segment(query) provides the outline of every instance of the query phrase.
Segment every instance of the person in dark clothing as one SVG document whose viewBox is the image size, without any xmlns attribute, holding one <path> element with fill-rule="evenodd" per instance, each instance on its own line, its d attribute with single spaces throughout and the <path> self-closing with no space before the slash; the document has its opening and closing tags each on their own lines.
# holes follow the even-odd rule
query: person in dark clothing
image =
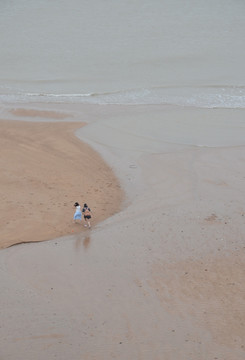
<svg viewBox="0 0 245 360">
<path fill-rule="evenodd" d="M 86 223 L 84 226 L 89 226 L 87 227 L 91 228 L 91 222 L 90 224 L 91 214 L 91 210 L 86 203 L 85 203 L 83 207 L 82 212 L 84 216 L 84 219 Z"/>
</svg>

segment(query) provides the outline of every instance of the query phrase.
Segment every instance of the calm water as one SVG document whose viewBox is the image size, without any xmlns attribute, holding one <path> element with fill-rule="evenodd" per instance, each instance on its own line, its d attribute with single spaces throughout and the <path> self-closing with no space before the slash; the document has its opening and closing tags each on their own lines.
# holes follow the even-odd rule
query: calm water
<svg viewBox="0 0 245 360">
<path fill-rule="evenodd" d="M 110 0 L 34 0 L 0 0 L 0 102 L 22 101 L 67 102 L 137 104 L 162 104 L 167 103 L 208 107 L 245 107 L 245 0 L 124 0 L 120 1 Z"/>
</svg>

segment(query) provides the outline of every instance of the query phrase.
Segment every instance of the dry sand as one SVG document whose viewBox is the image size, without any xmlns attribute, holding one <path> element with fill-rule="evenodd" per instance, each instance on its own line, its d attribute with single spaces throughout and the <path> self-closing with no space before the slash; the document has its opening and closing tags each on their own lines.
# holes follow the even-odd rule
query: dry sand
<svg viewBox="0 0 245 360">
<path fill-rule="evenodd" d="M 60 236 L 80 232 L 84 229 L 82 225 L 72 223 L 74 209 L 73 205 L 76 200 L 82 205 L 86 201 L 93 211 L 93 225 L 103 220 L 114 213 L 119 209 L 122 196 L 119 184 L 112 171 L 95 151 L 77 139 L 74 134 L 75 130 L 84 125 L 83 123 L 37 123 L 14 121 L 0 121 L 0 155 L 1 177 L 0 219 L 0 249 L 17 243 L 46 240 Z M 42 116 L 56 118 L 60 118 L 59 114 L 54 112 L 20 111 L 14 111 L 14 115 Z"/>
<path fill-rule="evenodd" d="M 91 119 L 87 125 L 76 131 L 78 137 L 92 146 L 106 159 L 117 175 L 125 191 L 126 201 L 121 211 L 101 222 L 91 231 L 34 244 L 23 244 L 0 251 L 1 298 L 0 358 L 4 360 L 66 359 L 101 360 L 115 359 L 160 360 L 244 360 L 245 356 L 245 253 L 244 238 L 245 230 L 244 181 L 245 177 L 244 110 L 170 108 L 162 106 L 112 107 L 75 106 L 73 118 L 79 113 L 82 120 Z M 49 105 L 46 111 L 54 111 L 55 107 Z M 202 119 L 207 120 L 207 127 L 203 125 Z M 67 112 L 72 111 L 72 107 L 67 105 Z"/>
</svg>

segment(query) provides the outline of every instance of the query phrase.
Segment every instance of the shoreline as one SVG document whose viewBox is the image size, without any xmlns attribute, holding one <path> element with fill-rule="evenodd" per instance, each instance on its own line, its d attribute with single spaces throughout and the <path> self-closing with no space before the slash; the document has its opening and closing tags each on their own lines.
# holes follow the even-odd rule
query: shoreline
<svg viewBox="0 0 245 360">
<path fill-rule="evenodd" d="M 244 185 L 245 171 L 244 167 L 245 131 L 243 120 L 244 111 L 189 109 L 162 107 L 115 107 L 67 106 L 63 104 L 62 111 L 70 115 L 69 119 L 86 121 L 87 125 L 74 131 L 85 147 L 89 145 L 100 155 L 119 180 L 125 195 L 123 208 L 91 230 L 34 244 L 16 246 L 0 251 L 2 294 L 1 305 L 4 310 L 1 319 L 3 325 L 0 332 L 3 343 L 3 356 L 18 359 L 20 352 L 26 360 L 33 358 L 30 348 L 43 360 L 55 356 L 63 360 L 68 358 L 109 359 L 113 357 L 121 360 L 135 358 L 149 359 L 149 352 L 156 359 L 165 357 L 171 360 L 193 357 L 197 360 L 215 358 L 243 360 L 245 331 L 244 320 L 244 238 L 245 228 Z M 197 146 L 200 141 L 216 145 L 203 147 Z M 57 105 L 49 106 L 45 110 L 58 110 Z M 186 145 L 177 140 L 185 140 Z M 222 119 L 226 125 L 221 127 Z"/>
<path fill-rule="evenodd" d="M 0 120 L 0 150 L 1 154 L 0 161 L 2 170 L 0 212 L 0 248 L 4 248 L 18 243 L 22 243 L 48 240 L 62 236 L 84 231 L 83 225 L 72 223 L 74 210 L 73 205 L 76 200 L 82 204 L 87 202 L 93 210 L 93 218 L 92 225 L 94 226 L 119 210 L 123 195 L 118 181 L 110 168 L 95 151 L 75 136 L 75 131 L 86 124 L 82 123 L 73 123 L 31 122 L 8 120 Z M 54 118 L 55 113 L 44 112 L 42 115 Z M 32 117 L 35 112 L 31 112 Z"/>
</svg>

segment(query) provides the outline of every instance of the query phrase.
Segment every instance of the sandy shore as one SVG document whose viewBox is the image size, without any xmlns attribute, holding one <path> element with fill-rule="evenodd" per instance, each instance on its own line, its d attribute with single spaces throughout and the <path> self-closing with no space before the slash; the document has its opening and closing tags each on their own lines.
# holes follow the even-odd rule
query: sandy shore
<svg viewBox="0 0 245 360">
<path fill-rule="evenodd" d="M 74 134 L 75 130 L 84 125 L 83 123 L 37 123 L 14 121 L 2 121 L 0 123 L 0 150 L 1 180 L 0 217 L 0 249 L 17 243 L 46 240 L 60 236 L 83 231 L 83 226 L 72 223 L 74 209 L 73 205 L 76 200 L 82 204 L 86 201 L 93 210 L 93 221 L 94 225 L 118 211 L 122 197 L 119 184 L 111 170 L 96 152 L 76 138 Z M 32 111 L 31 113 L 27 111 L 14 111 L 14 115 L 42 116 L 53 118 L 60 118 L 61 114 L 54 112 L 44 112 Z"/>
<path fill-rule="evenodd" d="M 123 209 L 100 223 L 91 231 L 34 244 L 23 244 L 0 251 L 1 302 L 0 357 L 7 360 L 87 359 L 189 360 L 243 360 L 245 356 L 245 318 L 244 314 L 245 294 L 244 276 L 245 262 L 244 234 L 245 230 L 244 181 L 245 177 L 244 156 L 245 147 L 244 110 L 220 109 L 198 109 L 157 106 L 84 106 L 63 104 L 59 108 L 70 114 L 70 119 L 86 121 L 87 125 L 76 131 L 77 137 L 94 148 L 107 162 L 122 184 L 126 198 Z M 73 138 L 72 132 L 77 125 L 52 124 L 67 130 L 64 139 Z M 30 104 L 25 108 L 39 110 L 45 105 Z M 46 111 L 56 111 L 58 106 L 48 104 Z M 108 182 L 108 171 L 105 175 L 105 189 Z M 67 206 L 70 217 L 72 205 Z"/>
</svg>

